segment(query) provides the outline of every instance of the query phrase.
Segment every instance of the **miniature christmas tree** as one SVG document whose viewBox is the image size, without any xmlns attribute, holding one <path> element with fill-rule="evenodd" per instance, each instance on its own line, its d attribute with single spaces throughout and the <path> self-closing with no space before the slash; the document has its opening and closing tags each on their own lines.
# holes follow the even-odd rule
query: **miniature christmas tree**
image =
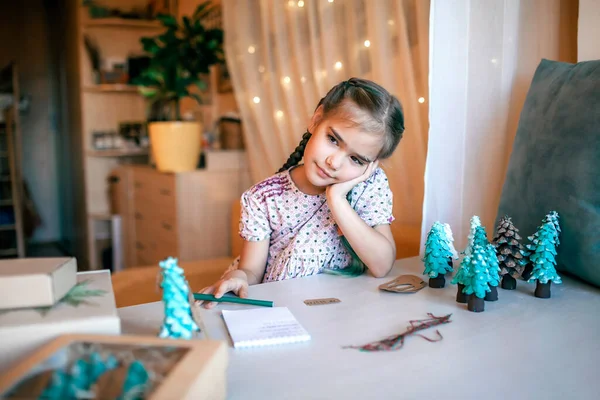
<svg viewBox="0 0 600 400">
<path fill-rule="evenodd" d="M 463 259 L 451 283 L 458 285 L 457 292 L 456 301 L 459 303 L 467 303 L 469 297 L 464 292 L 465 285 L 470 275 L 469 267 L 471 263 L 472 255 L 466 255 Z"/>
<path fill-rule="evenodd" d="M 486 257 L 486 265 L 488 265 L 490 277 L 490 290 L 486 293 L 485 298 L 486 301 L 494 301 L 498 300 L 498 296 L 497 287 L 500 281 L 497 255 L 494 246 L 489 243 L 484 225 L 479 225 L 475 227 L 475 231 L 473 239 L 473 247 L 480 247 L 484 250 Z"/>
<path fill-rule="evenodd" d="M 199 328 L 193 319 L 189 295 L 190 291 L 188 283 L 184 277 L 183 270 L 177 264 L 177 259 L 170 257 L 168 259 L 160 262 L 159 264 L 162 270 L 162 279 L 161 286 L 163 290 L 164 316 L 163 325 L 158 337 L 165 338 L 188 339 L 192 338 L 194 332 L 199 331 Z"/>
<path fill-rule="evenodd" d="M 514 227 L 510 217 L 504 216 L 499 222 L 496 235 L 492 241 L 498 255 L 499 266 L 501 267 L 500 274 L 502 277 L 501 288 L 509 290 L 515 290 L 517 283 L 516 279 L 522 274 L 527 262 L 525 255 L 528 254 L 524 247 L 519 241 L 521 237 L 518 233 L 518 229 Z"/>
<path fill-rule="evenodd" d="M 552 223 L 552 224 L 555 229 L 556 236 L 555 238 L 556 248 L 560 243 L 560 238 L 559 238 L 561 230 L 559 222 L 559 214 L 555 211 L 550 211 L 544 218 L 541 225 L 536 229 L 540 230 L 543 225 L 548 222 Z M 527 281 L 529 281 L 531 276 L 532 271 L 535 265 L 530 260 L 526 265 L 522 274 L 522 278 Z M 531 251 L 524 255 L 530 256 L 533 250 L 535 250 L 535 244 L 529 244 L 525 247 Z M 533 236 L 529 236 L 528 239 L 530 242 L 533 241 Z"/>
<path fill-rule="evenodd" d="M 486 261 L 488 265 L 488 273 L 490 278 L 489 285 L 490 291 L 486 293 L 485 300 L 488 301 L 498 301 L 498 293 L 497 288 L 500 283 L 500 269 L 496 251 L 495 247 L 491 244 L 487 244 L 486 249 Z"/>
<path fill-rule="evenodd" d="M 470 221 L 470 232 L 468 236 L 468 243 L 466 248 L 462 254 L 469 255 L 472 253 L 473 245 L 474 245 L 475 233 L 477 226 L 481 226 L 481 222 L 478 216 L 473 216 Z"/>
<path fill-rule="evenodd" d="M 452 259 L 450 260 L 449 259 L 449 264 L 453 269 L 453 261 L 451 260 L 453 259 L 458 260 L 459 258 L 458 253 L 454 245 L 454 240 L 452 231 L 450 226 L 447 222 L 442 225 L 444 226 L 444 230 L 446 234 L 447 242 L 450 250 L 452 254 Z"/>
<path fill-rule="evenodd" d="M 465 282 L 464 294 L 470 295 L 468 301 L 468 307 L 469 311 L 478 312 L 484 311 L 485 304 L 484 300 L 486 293 L 490 291 L 490 284 L 491 278 L 488 269 L 488 264 L 487 260 L 489 256 L 487 250 L 483 247 L 476 245 L 474 245 L 470 259 L 470 264 L 468 270 L 469 274 Z"/>
<path fill-rule="evenodd" d="M 453 271 L 452 262 L 452 253 L 449 246 L 450 242 L 446 235 L 445 226 L 438 222 L 435 222 L 429 232 L 427 236 L 425 247 L 425 255 L 423 260 L 425 264 L 424 274 L 429 276 L 429 286 L 433 288 L 443 288 L 445 285 L 445 273 Z"/>
<path fill-rule="evenodd" d="M 548 221 L 534 234 L 533 241 L 535 248 L 532 247 L 533 252 L 530 257 L 533 268 L 529 282 L 536 281 L 535 296 L 541 298 L 551 298 L 551 283 L 559 284 L 563 282 L 556 271 L 555 266 L 557 232 L 552 222 Z"/>
</svg>

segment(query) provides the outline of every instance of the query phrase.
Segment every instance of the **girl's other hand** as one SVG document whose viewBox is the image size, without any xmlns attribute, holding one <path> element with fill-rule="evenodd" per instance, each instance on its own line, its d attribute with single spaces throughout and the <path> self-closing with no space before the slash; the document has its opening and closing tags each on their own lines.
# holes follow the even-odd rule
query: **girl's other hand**
<svg viewBox="0 0 600 400">
<path fill-rule="evenodd" d="M 229 276 L 216 282 L 212 285 L 202 289 L 199 293 L 208 294 L 213 294 L 215 298 L 220 298 L 225 294 L 231 291 L 239 297 L 242 298 L 247 298 L 248 294 L 248 284 L 247 279 L 235 276 Z M 197 303 L 207 309 L 213 308 L 218 302 L 197 301 Z"/>
<path fill-rule="evenodd" d="M 372 174 L 374 170 L 378 167 L 379 161 L 377 160 L 370 163 L 367 167 L 363 174 L 354 179 L 344 182 L 334 184 L 326 188 L 326 192 L 327 198 L 331 200 L 340 197 L 345 199 L 346 195 L 358 184 L 368 179 Z"/>
</svg>

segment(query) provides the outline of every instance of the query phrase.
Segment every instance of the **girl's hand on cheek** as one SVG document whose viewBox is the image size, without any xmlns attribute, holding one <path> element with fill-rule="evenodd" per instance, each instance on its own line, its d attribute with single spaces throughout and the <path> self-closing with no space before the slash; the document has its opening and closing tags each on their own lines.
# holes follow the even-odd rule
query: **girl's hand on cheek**
<svg viewBox="0 0 600 400">
<path fill-rule="evenodd" d="M 348 192 L 358 184 L 364 181 L 370 177 L 374 170 L 378 167 L 379 161 L 377 160 L 368 165 L 364 173 L 356 178 L 349 181 L 337 183 L 329 186 L 326 189 L 326 195 L 329 202 L 338 198 L 343 198 L 345 199 Z"/>
</svg>

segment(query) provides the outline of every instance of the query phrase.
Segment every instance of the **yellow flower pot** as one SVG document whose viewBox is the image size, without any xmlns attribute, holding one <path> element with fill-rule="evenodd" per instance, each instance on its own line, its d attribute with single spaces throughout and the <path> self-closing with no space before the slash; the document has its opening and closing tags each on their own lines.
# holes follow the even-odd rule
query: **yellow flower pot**
<svg viewBox="0 0 600 400">
<path fill-rule="evenodd" d="M 157 169 L 162 172 L 179 172 L 190 171 L 196 169 L 201 150 L 201 142 L 202 124 L 194 121 L 172 121 L 168 122 L 153 122 L 148 125 L 152 155 L 155 161 Z"/>
</svg>

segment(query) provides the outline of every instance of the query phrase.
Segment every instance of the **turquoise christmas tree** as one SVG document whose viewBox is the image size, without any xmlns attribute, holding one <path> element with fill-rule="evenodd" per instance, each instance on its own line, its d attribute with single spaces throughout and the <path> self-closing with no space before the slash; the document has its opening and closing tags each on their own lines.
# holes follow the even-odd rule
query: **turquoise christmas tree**
<svg viewBox="0 0 600 400">
<path fill-rule="evenodd" d="M 489 283 L 490 289 L 485 296 L 485 301 L 496 301 L 498 298 L 497 287 L 500 283 L 499 268 L 495 247 L 489 243 L 485 227 L 481 225 L 476 225 L 473 237 L 473 246 L 475 247 L 479 246 L 483 249 L 486 257 L 486 264 L 488 267 L 488 271 L 490 275 L 490 279 Z"/>
<path fill-rule="evenodd" d="M 428 233 L 425 245 L 425 255 L 423 259 L 425 266 L 423 274 L 429 276 L 429 286 L 433 288 L 443 288 L 445 285 L 445 273 L 453 271 L 452 262 L 452 252 L 449 245 L 450 241 L 446 234 L 446 230 L 443 224 L 435 222 Z"/>
<path fill-rule="evenodd" d="M 484 311 L 484 300 L 486 293 L 490 292 L 490 283 L 492 279 L 489 272 L 489 253 L 487 248 L 478 245 L 474 245 L 470 259 L 470 263 L 468 269 L 468 275 L 465 282 L 464 294 L 469 295 L 468 304 L 468 310 L 475 312 L 480 312 Z"/>
<path fill-rule="evenodd" d="M 163 324 L 159 336 L 160 338 L 190 339 L 199 329 L 192 316 L 189 285 L 183 274 L 183 269 L 177 265 L 177 259 L 171 257 L 158 263 L 162 270 L 162 279 L 161 286 L 163 290 L 164 316 Z"/>
<path fill-rule="evenodd" d="M 467 255 L 463 257 L 463 258 L 458 269 L 451 282 L 453 284 L 458 284 L 457 292 L 456 301 L 460 303 L 467 303 L 468 297 L 464 292 L 465 285 L 469 278 L 470 274 L 469 267 L 471 263 L 472 255 Z"/>
<path fill-rule="evenodd" d="M 533 267 L 531 276 L 528 281 L 531 282 L 536 281 L 536 285 L 535 296 L 541 298 L 551 298 L 551 283 L 560 284 L 562 281 L 555 268 L 556 262 L 556 247 L 558 234 L 552 222 L 548 221 L 542 225 L 540 229 L 532 237 L 533 244 L 530 248 L 533 252 L 530 257 L 530 261 Z"/>
<path fill-rule="evenodd" d="M 471 220 L 470 221 L 470 231 L 467 239 L 468 239 L 467 247 L 466 248 L 463 252 L 463 254 L 468 255 L 472 253 L 475 237 L 476 227 L 481 226 L 481 222 L 479 217 L 477 216 L 472 216 Z"/>
<path fill-rule="evenodd" d="M 541 225 L 537 227 L 538 232 L 545 223 L 551 223 L 555 229 L 555 238 L 556 247 L 558 247 L 560 243 L 560 236 L 561 230 L 559 220 L 559 214 L 555 211 L 551 211 L 543 218 Z M 522 274 L 522 278 L 527 281 L 529 281 L 531 276 L 532 271 L 534 266 L 529 258 L 527 263 Z M 529 257 L 535 249 L 536 245 L 535 243 L 531 243 L 525 246 L 530 251 L 525 254 Z M 529 242 L 534 242 L 534 235 L 528 237 Z"/>
</svg>

